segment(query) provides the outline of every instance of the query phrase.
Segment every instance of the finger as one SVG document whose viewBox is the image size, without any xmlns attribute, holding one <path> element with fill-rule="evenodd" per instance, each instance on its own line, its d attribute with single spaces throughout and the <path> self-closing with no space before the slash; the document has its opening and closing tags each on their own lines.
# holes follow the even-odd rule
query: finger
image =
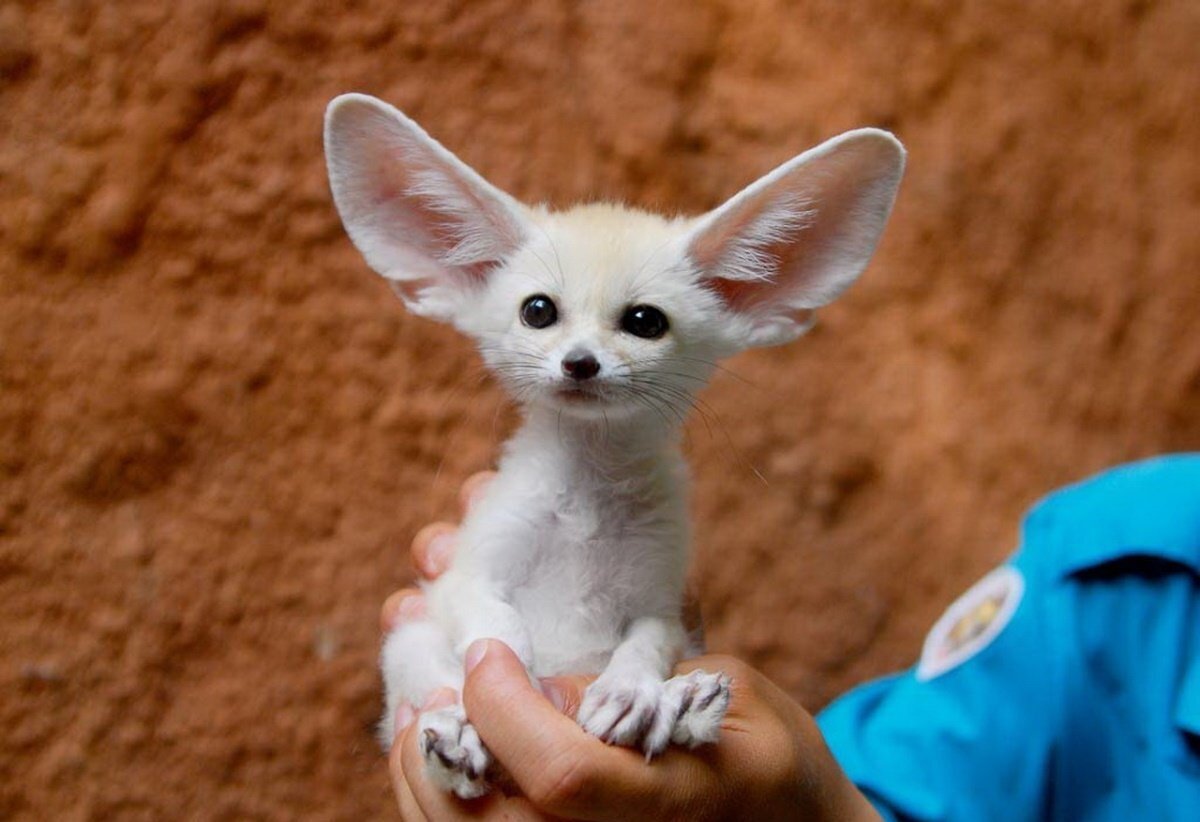
<svg viewBox="0 0 1200 822">
<path fill-rule="evenodd" d="M 447 707 L 458 703 L 458 693 L 451 688 L 447 687 L 436 689 L 421 706 L 421 712 L 433 710 L 443 707 Z"/>
<path fill-rule="evenodd" d="M 426 605 L 424 595 L 416 588 L 405 588 L 395 592 L 386 599 L 381 609 L 380 618 L 380 626 L 383 633 L 388 633 L 400 624 L 423 618 L 426 612 Z"/>
<path fill-rule="evenodd" d="M 596 677 L 570 676 L 565 675 L 538 679 L 543 694 L 562 715 L 575 719 L 582 701 L 587 685 Z"/>
<path fill-rule="evenodd" d="M 482 496 L 486 489 L 494 479 L 497 473 L 493 471 L 476 472 L 466 480 L 460 489 L 459 498 L 461 509 L 464 514 L 470 511 L 473 506 Z"/>
<path fill-rule="evenodd" d="M 405 778 L 405 784 L 412 793 L 414 802 L 424 819 L 447 820 L 470 819 L 473 815 L 466 812 L 467 803 L 462 803 L 451 795 L 431 783 L 428 778 L 424 759 L 417 744 L 417 733 L 406 734 L 405 743 L 400 752 L 400 769 Z"/>
<path fill-rule="evenodd" d="M 400 817 L 403 822 L 426 822 L 427 818 L 421 810 L 411 789 L 405 781 L 394 785 L 394 791 L 400 812 Z"/>
<path fill-rule="evenodd" d="M 395 712 L 393 733 L 394 741 L 412 722 L 416 716 L 416 711 L 414 707 L 406 702 L 402 702 L 397 708 Z"/>
<path fill-rule="evenodd" d="M 401 732 L 394 739 L 388 762 L 393 789 L 402 819 L 406 822 L 425 822 L 426 818 L 408 782 L 409 774 L 405 770 L 403 760 L 403 749 L 410 744 L 415 745 L 414 734 Z"/>
<path fill-rule="evenodd" d="M 714 671 L 720 670 L 732 675 L 735 669 L 739 670 L 746 667 L 745 664 L 733 657 L 715 654 L 707 654 L 682 660 L 675 666 L 675 673 L 680 674 L 699 669 Z"/>
<path fill-rule="evenodd" d="M 675 668 L 676 675 L 698 670 L 723 673 L 731 678 L 730 690 L 731 698 L 723 727 L 742 727 L 747 719 L 752 726 L 769 706 L 777 712 L 784 714 L 799 707 L 785 692 L 759 672 L 739 659 L 724 655 L 707 655 L 681 661 Z"/>
<path fill-rule="evenodd" d="M 668 770 L 665 759 L 648 766 L 638 751 L 608 746 L 583 731 L 574 721 L 560 713 L 530 682 L 522 664 L 509 647 L 496 640 L 482 640 L 467 652 L 474 665 L 468 673 L 463 694 L 467 711 L 482 739 L 537 809 L 557 815 L 594 820 L 667 817 L 672 808 L 678 809 L 685 789 L 700 784 L 693 773 L 699 760 L 688 756 L 673 757 L 679 761 Z M 669 778 L 685 780 L 685 787 L 673 786 L 663 780 Z"/>
<path fill-rule="evenodd" d="M 436 522 L 423 527 L 413 539 L 411 550 L 413 564 L 420 575 L 427 579 L 436 579 L 448 568 L 453 558 L 454 544 L 458 529 L 455 525 L 447 522 Z"/>
<path fill-rule="evenodd" d="M 506 798 L 496 791 L 477 799 L 462 800 L 435 785 L 428 779 L 424 758 L 417 746 L 417 733 L 406 733 L 397 743 L 389 763 L 403 819 L 430 820 L 509 820 L 517 821 L 541 819 L 526 799 Z M 441 689 L 426 703 L 429 708 L 438 707 L 448 699 L 453 702 L 456 694 L 450 689 Z"/>
</svg>

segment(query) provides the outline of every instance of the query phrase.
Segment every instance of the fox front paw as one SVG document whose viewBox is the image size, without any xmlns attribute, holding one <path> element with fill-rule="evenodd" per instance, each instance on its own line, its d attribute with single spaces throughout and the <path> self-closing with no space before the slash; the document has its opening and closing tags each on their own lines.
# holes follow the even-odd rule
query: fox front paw
<svg viewBox="0 0 1200 822">
<path fill-rule="evenodd" d="M 670 737 L 671 719 L 663 711 L 664 682 L 651 676 L 624 677 L 602 675 L 586 689 L 576 720 L 585 730 L 609 744 L 644 748 L 650 757 L 662 751 Z"/>
<path fill-rule="evenodd" d="M 485 777 L 493 759 L 468 720 L 460 704 L 425 712 L 420 718 L 418 729 L 418 743 L 432 782 L 464 799 L 473 799 L 484 795 L 491 789 Z"/>
<path fill-rule="evenodd" d="M 608 743 L 641 749 L 649 759 L 660 754 L 672 743 L 692 748 L 717 740 L 730 697 L 730 679 L 726 675 L 695 671 L 664 682 L 652 677 L 600 676 L 586 691 L 576 719 L 584 729 Z"/>
<path fill-rule="evenodd" d="M 721 725 L 729 705 L 731 694 L 731 678 L 727 675 L 697 670 L 670 679 L 664 684 L 668 700 L 678 705 L 678 711 L 670 733 L 670 742 L 690 748 L 717 741 Z"/>
</svg>

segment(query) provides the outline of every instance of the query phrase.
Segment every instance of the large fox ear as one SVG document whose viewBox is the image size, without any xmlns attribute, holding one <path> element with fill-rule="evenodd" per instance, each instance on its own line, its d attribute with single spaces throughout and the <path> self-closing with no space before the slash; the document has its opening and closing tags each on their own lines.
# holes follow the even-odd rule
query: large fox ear
<svg viewBox="0 0 1200 822">
<path fill-rule="evenodd" d="M 704 280 L 745 325 L 744 346 L 775 345 L 795 338 L 810 326 L 812 310 L 835 299 L 858 278 L 875 249 L 892 206 L 903 171 L 905 151 L 892 134 L 876 129 L 861 129 L 840 135 L 780 166 L 699 220 L 688 241 L 688 253 Z"/>
<path fill-rule="evenodd" d="M 527 223 L 521 204 L 489 183 L 435 141 L 414 122 L 393 107 L 367 95 L 349 94 L 336 97 L 327 108 L 324 134 L 328 171 L 334 199 L 347 233 L 373 269 L 388 279 L 413 313 L 445 320 L 453 319 L 464 298 L 478 290 L 486 278 L 526 237 Z"/>
</svg>

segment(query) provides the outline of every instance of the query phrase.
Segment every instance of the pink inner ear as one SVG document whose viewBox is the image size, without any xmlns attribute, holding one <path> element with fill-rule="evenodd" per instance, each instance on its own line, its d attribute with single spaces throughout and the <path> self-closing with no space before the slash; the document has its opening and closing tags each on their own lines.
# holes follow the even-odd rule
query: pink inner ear
<svg viewBox="0 0 1200 822">
<path fill-rule="evenodd" d="M 390 215 L 387 228 L 398 239 L 417 247 L 434 260 L 456 247 L 460 234 L 455 224 L 456 217 L 438 208 L 437 201 L 427 195 L 413 194 L 412 176 L 409 172 L 412 162 L 398 162 L 394 156 L 380 154 L 371 177 L 373 183 L 372 204 L 377 213 Z M 482 282 L 499 261 L 483 260 L 475 262 L 463 262 L 449 268 L 446 273 L 474 284 Z M 469 191 L 450 174 L 443 174 L 447 189 L 464 200 L 477 204 L 481 209 L 486 207 L 474 193 Z M 395 288 L 400 295 L 414 298 L 417 291 L 429 284 L 429 279 L 415 278 Z M 424 160 L 428 168 L 443 171 L 436 162 Z"/>
<path fill-rule="evenodd" d="M 690 253 L 693 259 L 702 270 L 711 271 L 718 265 L 730 242 L 747 228 L 754 218 L 756 209 L 746 206 L 737 212 L 725 215 L 719 223 L 711 227 L 694 240 L 690 248 Z"/>
<path fill-rule="evenodd" d="M 481 284 L 486 281 L 490 273 L 499 267 L 501 261 L 488 261 L 490 262 L 471 263 L 460 266 L 459 268 L 473 284 Z"/>
<path fill-rule="evenodd" d="M 718 267 L 731 242 L 751 224 L 759 210 L 748 204 L 737 212 L 726 215 L 720 222 L 695 239 L 690 249 L 692 259 L 702 271 L 713 271 Z M 744 308 L 751 300 L 755 285 L 753 282 L 717 277 L 707 279 L 707 284 L 729 308 L 737 309 Z"/>
<path fill-rule="evenodd" d="M 713 278 L 708 281 L 708 286 L 715 291 L 726 305 L 735 310 L 743 309 L 749 306 L 753 301 L 753 294 L 756 287 L 761 284 L 722 278 Z"/>
<path fill-rule="evenodd" d="M 858 277 L 873 252 L 887 217 L 903 165 L 903 152 L 895 140 L 880 133 L 866 131 L 846 134 L 777 168 L 717 210 L 694 238 L 688 251 L 713 288 L 732 309 L 779 316 L 795 315 L 796 309 L 821 307 L 836 298 Z"/>
<path fill-rule="evenodd" d="M 780 187 L 772 193 L 745 201 L 738 209 L 726 214 L 693 242 L 689 253 L 702 271 L 717 271 L 727 262 L 734 245 L 743 244 L 756 233 L 756 225 L 781 197 Z M 738 279 L 716 276 L 707 279 L 709 287 L 718 294 L 728 307 L 735 310 L 747 310 L 768 296 L 778 283 L 780 273 L 792 256 L 800 253 L 794 235 L 790 234 L 774 242 L 753 242 L 755 256 L 761 256 L 764 264 L 753 279 Z"/>
<path fill-rule="evenodd" d="M 339 98 L 331 105 L 326 122 L 326 140 L 331 184 L 337 206 L 352 240 L 375 270 L 394 282 L 411 307 L 424 307 L 444 317 L 450 305 L 476 287 L 525 240 L 525 215 L 519 203 L 492 186 L 433 140 L 403 114 L 381 102 L 360 95 Z"/>
</svg>

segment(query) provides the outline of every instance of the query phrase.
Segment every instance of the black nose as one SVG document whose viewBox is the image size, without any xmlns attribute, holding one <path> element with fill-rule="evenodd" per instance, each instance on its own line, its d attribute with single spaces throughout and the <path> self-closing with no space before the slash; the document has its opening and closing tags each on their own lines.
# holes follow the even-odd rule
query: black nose
<svg viewBox="0 0 1200 822">
<path fill-rule="evenodd" d="M 587 352 L 572 351 L 565 356 L 562 362 L 562 368 L 565 375 L 575 380 L 579 381 L 588 380 L 600 372 L 600 364 L 593 355 Z"/>
</svg>

